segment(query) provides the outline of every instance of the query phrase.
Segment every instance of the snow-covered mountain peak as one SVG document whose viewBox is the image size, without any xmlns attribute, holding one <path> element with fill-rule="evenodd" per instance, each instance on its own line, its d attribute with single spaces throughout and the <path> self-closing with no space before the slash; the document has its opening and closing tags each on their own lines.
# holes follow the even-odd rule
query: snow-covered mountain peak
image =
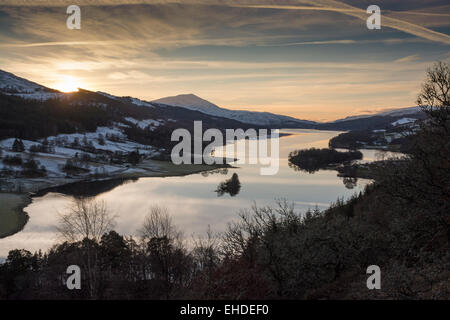
<svg viewBox="0 0 450 320">
<path fill-rule="evenodd" d="M 256 112 L 241 110 L 231 110 L 220 107 L 193 94 L 182 94 L 175 96 L 167 97 L 152 101 L 154 103 L 162 104 L 180 107 L 204 113 L 213 116 L 226 118 L 236 120 L 244 123 L 265 126 L 283 127 L 288 125 L 303 124 L 314 124 L 314 122 L 302 120 L 286 116 L 265 112 Z"/>
<path fill-rule="evenodd" d="M 51 90 L 47 88 L 38 84 L 17 76 L 11 73 L 4 71 L 0 70 L 0 90 L 7 93 L 33 93 L 41 91 L 43 92 Z"/>
<path fill-rule="evenodd" d="M 180 94 L 180 95 L 162 98 L 152 102 L 163 104 L 182 107 L 200 111 L 202 109 L 220 109 L 218 106 L 206 100 L 199 97 L 194 94 Z"/>
</svg>

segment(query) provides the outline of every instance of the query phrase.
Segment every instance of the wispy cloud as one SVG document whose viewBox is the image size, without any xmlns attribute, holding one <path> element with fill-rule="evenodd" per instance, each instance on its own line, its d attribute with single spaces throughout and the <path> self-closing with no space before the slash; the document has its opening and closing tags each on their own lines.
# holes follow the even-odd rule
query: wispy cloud
<svg viewBox="0 0 450 320">
<path fill-rule="evenodd" d="M 175 94 L 193 92 L 224 107 L 275 112 L 310 119 L 334 119 L 365 110 L 410 106 L 414 101 L 425 70 L 436 59 L 448 60 L 448 36 L 423 27 L 438 19 L 445 20 L 442 15 L 422 14 L 420 25 L 406 13 L 389 10 L 383 11 L 382 31 L 368 31 L 365 25 L 366 11 L 339 1 L 320 0 L 316 1 L 296 0 L 275 1 L 263 0 L 234 1 L 230 0 L 141 1 L 135 0 L 78 0 L 76 4 L 82 6 L 82 30 L 68 30 L 65 25 L 65 6 L 74 1 L 52 0 L 20 1 L 0 0 L 2 19 L 0 23 L 0 67 L 51 87 L 64 75 L 68 74 L 80 80 L 81 86 L 87 89 L 104 91 L 119 95 L 130 95 L 149 100 Z"/>
<path fill-rule="evenodd" d="M 290 1 L 287 3 L 295 3 L 295 5 L 283 4 L 275 4 L 278 2 L 264 0 L 254 1 L 218 0 L 159 0 L 80 0 L 78 5 L 109 5 L 132 4 L 163 4 L 172 3 L 210 5 L 230 6 L 234 7 L 249 8 L 279 9 L 284 10 L 317 10 L 338 12 L 364 20 L 368 17 L 366 11 L 342 2 L 333 0 L 300 0 Z M 429 40 L 439 42 L 446 44 L 450 44 L 450 36 L 413 23 L 385 16 L 383 18 L 383 26 L 388 27 Z M 32 6 L 55 5 L 60 6 L 69 4 L 71 1 L 58 0 L 38 0 L 33 2 L 22 0 L 0 0 L 0 4 L 15 6 Z"/>
<path fill-rule="evenodd" d="M 366 11 L 338 1 L 330 0 L 317 0 L 313 1 L 303 0 L 297 0 L 297 2 L 310 4 L 315 7 L 296 6 L 288 5 L 268 5 L 264 4 L 258 5 L 236 5 L 242 7 L 267 8 L 273 9 L 292 10 L 317 10 L 334 11 L 358 18 L 362 20 L 367 20 L 368 16 Z M 389 27 L 395 29 L 429 40 L 439 42 L 446 44 L 450 44 L 450 36 L 415 24 L 398 19 L 387 17 L 382 17 L 382 26 Z"/>
</svg>

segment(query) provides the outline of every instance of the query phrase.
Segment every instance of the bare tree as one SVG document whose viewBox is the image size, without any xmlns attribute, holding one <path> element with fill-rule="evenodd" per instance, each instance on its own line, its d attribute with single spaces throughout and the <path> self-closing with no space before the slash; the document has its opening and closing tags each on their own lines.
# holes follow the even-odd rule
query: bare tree
<svg viewBox="0 0 450 320">
<path fill-rule="evenodd" d="M 100 241 L 102 235 L 112 230 L 115 224 L 114 221 L 115 217 L 111 215 L 104 201 L 97 201 L 93 199 L 74 199 L 67 212 L 60 214 L 59 223 L 57 229 L 62 237 L 66 240 L 70 242 L 80 241 L 86 238 L 98 242 Z"/>
<path fill-rule="evenodd" d="M 69 242 L 75 242 L 82 241 L 82 250 L 83 254 L 81 258 L 85 272 L 90 296 L 94 300 L 97 296 L 97 289 L 99 288 L 98 253 L 97 247 L 100 242 L 102 235 L 112 230 L 114 226 L 114 216 L 112 216 L 104 201 L 97 201 L 93 199 L 75 199 L 72 203 L 67 212 L 60 214 L 60 220 L 57 228 L 62 238 Z"/>
<path fill-rule="evenodd" d="M 422 86 L 422 90 L 418 97 L 417 102 L 421 107 L 432 109 L 438 107 L 450 107 L 450 66 L 447 62 L 438 61 L 432 67 L 427 70 L 427 77 L 425 81 Z"/>
<path fill-rule="evenodd" d="M 139 231 L 139 233 L 143 240 L 147 241 L 153 238 L 166 238 L 176 242 L 178 241 L 182 241 L 182 232 L 177 229 L 173 223 L 172 219 L 169 214 L 167 208 L 158 206 L 151 206 L 149 213 L 146 217 L 143 226 Z"/>
<path fill-rule="evenodd" d="M 201 270 L 211 270 L 220 263 L 220 258 L 219 254 L 220 244 L 220 240 L 217 235 L 213 233 L 210 226 L 208 226 L 205 237 L 198 236 L 196 237 L 193 236 L 193 248 L 192 253 L 197 263 L 197 267 Z"/>
<path fill-rule="evenodd" d="M 175 226 L 166 208 L 157 206 L 152 206 L 146 218 L 142 227 L 139 231 L 141 238 L 141 247 L 146 257 L 142 267 L 144 280 L 148 276 L 154 281 L 161 284 L 160 293 L 164 295 L 168 298 L 174 293 L 174 287 L 184 287 L 190 279 L 191 259 L 184 246 L 183 241 L 183 234 Z"/>
<path fill-rule="evenodd" d="M 410 212 L 411 216 L 408 222 L 408 226 L 412 231 L 406 233 L 415 241 L 420 238 L 424 243 L 433 239 L 449 234 L 450 173 L 449 169 L 450 149 L 449 143 L 450 139 L 450 65 L 445 62 L 437 62 L 427 70 L 427 75 L 420 92 L 417 101 L 426 115 L 425 119 L 419 122 L 419 129 L 413 128 L 408 150 L 409 161 L 397 162 L 386 168 L 379 176 L 379 182 L 383 184 L 388 199 L 393 196 L 413 206 L 415 210 Z"/>
</svg>

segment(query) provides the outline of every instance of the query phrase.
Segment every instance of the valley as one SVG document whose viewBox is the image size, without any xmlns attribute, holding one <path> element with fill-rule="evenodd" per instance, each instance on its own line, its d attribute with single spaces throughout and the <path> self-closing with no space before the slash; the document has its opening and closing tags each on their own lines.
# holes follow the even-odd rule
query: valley
<svg viewBox="0 0 450 320">
<path fill-rule="evenodd" d="M 186 164 L 176 165 L 170 161 L 170 151 L 177 142 L 171 141 L 171 134 L 175 129 L 182 128 L 194 133 L 194 121 L 202 121 L 203 129 L 216 128 L 220 130 L 231 129 L 249 129 L 292 128 L 324 130 L 324 134 L 332 138 L 329 145 L 335 148 L 375 148 L 389 151 L 404 131 L 414 127 L 414 121 L 423 117 L 416 107 L 371 116 L 351 117 L 328 123 L 321 123 L 268 113 L 224 109 L 191 94 L 164 98 L 149 102 L 130 97 L 119 97 L 103 92 L 94 92 L 81 89 L 77 92 L 64 93 L 43 86 L 0 70 L 0 196 L 5 204 L 0 211 L 4 223 L 1 237 L 16 232 L 26 223 L 28 216 L 23 210 L 31 201 L 31 197 L 44 194 L 49 190 L 83 183 L 103 185 L 108 189 L 114 187 L 114 181 L 134 180 L 146 177 L 177 177 L 231 167 L 227 165 Z M 345 176 L 348 170 L 354 176 L 354 169 L 345 167 L 340 174 Z M 330 130 L 348 130 L 338 136 Z M 280 138 L 291 134 L 288 129 L 280 134 Z M 356 129 L 364 126 L 365 132 Z"/>
</svg>

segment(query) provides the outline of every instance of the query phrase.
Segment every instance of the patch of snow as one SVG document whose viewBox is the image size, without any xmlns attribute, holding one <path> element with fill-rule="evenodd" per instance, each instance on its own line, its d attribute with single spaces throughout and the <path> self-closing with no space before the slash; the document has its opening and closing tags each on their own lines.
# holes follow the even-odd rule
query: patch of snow
<svg viewBox="0 0 450 320">
<path fill-rule="evenodd" d="M 135 98 L 130 98 L 131 103 L 132 103 L 138 106 L 149 107 L 154 108 L 154 107 L 151 103 Z"/>
<path fill-rule="evenodd" d="M 13 75 L 15 74 L 10 73 L 0 70 L 0 90 L 4 93 L 9 95 L 18 96 L 25 99 L 37 100 L 42 101 L 64 97 L 67 94 L 53 90 L 48 88 L 20 77 Z"/>
<path fill-rule="evenodd" d="M 48 142 L 62 139 L 66 140 L 69 145 L 77 138 L 80 144 L 82 144 L 85 138 L 95 149 L 113 152 L 122 152 L 126 153 L 138 150 L 139 149 L 142 154 L 153 155 L 157 153 L 154 147 L 137 143 L 132 141 L 127 140 L 127 138 L 120 128 L 114 127 L 98 127 L 96 132 L 65 134 L 61 134 L 57 136 L 52 136 L 47 138 Z M 80 153 L 81 151 L 76 149 L 56 147 L 54 152 L 64 152 L 69 155 L 66 150 L 71 150 L 72 156 L 76 153 Z M 108 135 L 112 136 L 113 135 L 118 137 L 124 141 L 121 142 L 111 141 L 107 139 Z M 99 134 L 103 135 L 105 144 L 101 145 L 98 140 Z"/>
<path fill-rule="evenodd" d="M 97 93 L 102 95 L 111 99 L 120 101 L 123 100 L 127 100 L 133 104 L 139 106 L 145 107 L 149 107 L 154 108 L 154 107 L 151 103 L 137 98 L 127 97 L 120 97 L 109 94 L 104 92 L 98 91 L 97 92 Z"/>
<path fill-rule="evenodd" d="M 34 93 L 38 91 L 46 91 L 49 89 L 38 84 L 16 76 L 14 74 L 0 70 L 0 89 L 7 92 L 16 91 L 13 93 Z"/>
<path fill-rule="evenodd" d="M 393 126 L 403 125 L 408 123 L 412 123 L 416 121 L 416 119 L 412 118 L 402 118 L 392 123 Z"/>
<path fill-rule="evenodd" d="M 114 126 L 121 128 L 127 128 L 131 126 L 128 125 L 120 122 L 116 122 L 115 121 Z"/>
<path fill-rule="evenodd" d="M 9 138 L 0 141 L 0 147 L 6 150 L 12 150 L 12 147 L 15 140 L 15 138 Z M 22 140 L 23 143 L 25 147 L 25 149 L 29 149 L 32 145 L 38 144 L 38 142 L 27 140 Z"/>
<path fill-rule="evenodd" d="M 111 99 L 116 100 L 120 100 L 120 98 L 116 96 L 114 96 L 110 94 L 104 92 L 98 91 L 97 92 L 97 93 Z"/>
<path fill-rule="evenodd" d="M 50 92 L 36 92 L 34 93 L 23 93 L 15 94 L 7 93 L 10 95 L 18 96 L 24 99 L 33 100 L 44 101 L 52 99 L 59 99 L 65 97 L 66 94 L 62 93 Z"/>
<path fill-rule="evenodd" d="M 155 120 L 150 119 L 144 120 L 138 120 L 131 117 L 128 117 L 124 119 L 138 126 L 139 128 L 144 129 L 150 125 L 154 127 L 156 127 L 160 126 L 163 122 L 161 119 Z"/>
</svg>

